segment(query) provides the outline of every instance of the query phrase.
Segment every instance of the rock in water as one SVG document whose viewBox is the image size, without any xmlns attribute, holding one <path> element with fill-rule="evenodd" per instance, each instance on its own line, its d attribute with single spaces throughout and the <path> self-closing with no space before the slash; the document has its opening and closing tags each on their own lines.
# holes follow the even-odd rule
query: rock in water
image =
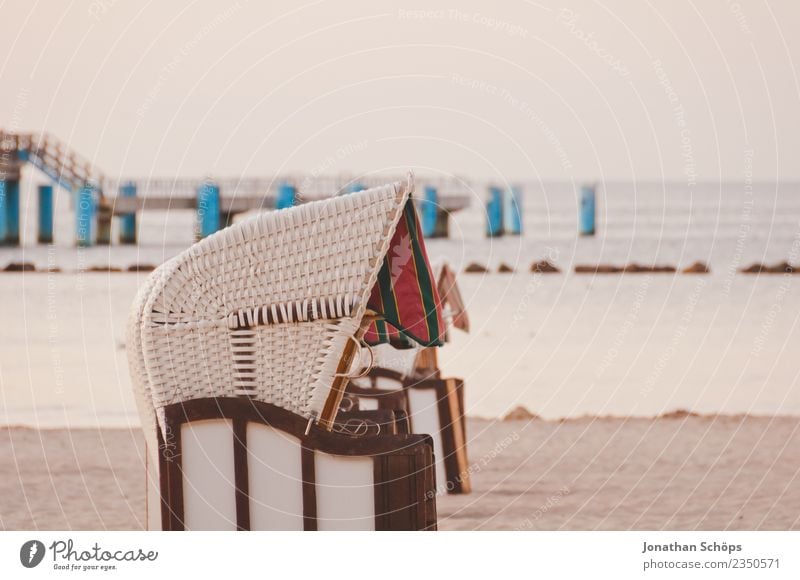
<svg viewBox="0 0 800 580">
<path fill-rule="evenodd" d="M 499 267 L 498 268 L 498 273 L 514 273 L 514 268 L 505 263 L 501 263 Z"/>
<path fill-rule="evenodd" d="M 122 272 L 121 268 L 113 266 L 102 265 L 90 266 L 86 271 L 94 273 L 111 273 Z"/>
<path fill-rule="evenodd" d="M 5 272 L 24 272 L 37 271 L 33 263 L 27 262 L 10 262 L 4 269 Z"/>
<path fill-rule="evenodd" d="M 155 270 L 155 266 L 150 264 L 132 264 L 127 269 L 128 272 L 149 272 Z"/>
<path fill-rule="evenodd" d="M 677 409 L 672 411 L 663 413 L 657 418 L 664 419 L 685 419 L 689 417 L 700 417 L 697 413 L 683 409 Z"/>
<path fill-rule="evenodd" d="M 769 266 L 759 263 L 755 263 L 748 267 L 740 270 L 740 272 L 750 274 L 766 273 L 767 274 L 782 274 L 787 273 L 791 274 L 798 273 L 800 270 L 787 262 L 783 261 L 771 266 Z"/>
<path fill-rule="evenodd" d="M 669 265 L 654 265 L 649 268 L 649 270 L 643 270 L 648 271 L 652 273 L 676 273 L 677 269 L 673 266 Z"/>
<path fill-rule="evenodd" d="M 503 421 L 529 420 L 537 420 L 541 419 L 541 417 L 531 412 L 523 406 L 518 406 L 512 410 L 504 416 Z"/>
<path fill-rule="evenodd" d="M 604 265 L 579 265 L 575 266 L 575 272 L 578 273 L 605 274 L 616 273 L 620 273 L 624 271 L 624 268 L 611 265 Z"/>
<path fill-rule="evenodd" d="M 708 266 L 703 262 L 698 261 L 687 267 L 682 270 L 683 273 L 690 274 L 705 274 L 710 272 Z"/>
<path fill-rule="evenodd" d="M 636 263 L 632 263 L 625 266 L 624 271 L 626 273 L 672 273 L 676 272 L 676 267 L 665 265 L 641 265 Z"/>
<path fill-rule="evenodd" d="M 472 262 L 463 270 L 467 273 L 487 273 L 488 269 L 482 265 L 477 263 Z"/>
<path fill-rule="evenodd" d="M 531 265 L 531 272 L 536 273 L 560 273 L 560 270 L 554 265 L 547 260 L 543 260 L 535 262 Z"/>
<path fill-rule="evenodd" d="M 767 272 L 779 274 L 780 273 L 786 273 L 793 274 L 799 271 L 787 262 L 784 261 L 767 268 Z"/>
<path fill-rule="evenodd" d="M 740 270 L 740 272 L 749 274 L 756 273 L 760 273 L 764 268 L 763 264 L 758 263 L 754 263 L 748 267 Z"/>
</svg>

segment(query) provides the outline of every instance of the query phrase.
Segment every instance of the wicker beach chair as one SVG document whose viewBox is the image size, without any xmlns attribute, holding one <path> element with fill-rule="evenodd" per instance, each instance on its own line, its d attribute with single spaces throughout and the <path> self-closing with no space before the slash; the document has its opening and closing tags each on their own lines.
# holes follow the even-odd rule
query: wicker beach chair
<svg viewBox="0 0 800 580">
<path fill-rule="evenodd" d="M 381 344 L 375 347 L 375 364 L 365 376 L 350 381 L 344 406 L 349 409 L 372 409 L 397 410 L 408 414 L 411 433 L 430 434 L 435 444 L 437 493 L 470 493 L 471 486 L 467 454 L 463 379 L 450 377 L 442 378 L 436 348 L 414 346 L 407 343 L 396 329 L 372 329 L 367 338 L 374 342 L 377 335 L 383 333 L 388 336 L 389 344 Z M 445 340 L 451 327 L 469 332 L 469 322 L 464 302 L 456 282 L 454 271 L 444 262 L 435 267 L 438 291 L 446 327 Z"/>
<path fill-rule="evenodd" d="M 414 266 L 430 269 L 423 249 L 409 242 L 408 228 L 416 225 L 412 201 L 413 180 L 408 181 L 254 217 L 212 235 L 156 269 L 139 291 L 129 323 L 128 357 L 147 447 L 149 529 L 436 529 L 432 441 L 428 436 L 403 434 L 404 413 L 348 416 L 337 423 L 337 415 L 365 328 L 382 315 L 400 325 L 396 312 L 384 315 L 381 299 L 392 298 L 393 283 L 409 275 L 404 253 L 415 252 Z M 438 310 L 414 320 L 413 334 L 424 344 L 440 344 Z M 379 432 L 352 428 L 365 423 Z"/>
</svg>

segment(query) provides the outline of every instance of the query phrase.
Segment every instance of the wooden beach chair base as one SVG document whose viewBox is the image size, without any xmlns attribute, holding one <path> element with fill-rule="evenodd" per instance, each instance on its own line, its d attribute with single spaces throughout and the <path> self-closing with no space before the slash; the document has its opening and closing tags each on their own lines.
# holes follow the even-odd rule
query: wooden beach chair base
<svg viewBox="0 0 800 580">
<path fill-rule="evenodd" d="M 286 410 L 266 403 L 240 398 L 206 398 L 165 406 L 166 437 L 159 436 L 160 511 L 162 530 L 436 530 L 435 481 L 432 440 L 428 436 L 389 434 L 374 436 L 352 436 L 323 429 Z M 384 412 L 371 418 L 388 421 L 389 415 Z"/>
<path fill-rule="evenodd" d="M 386 435 L 410 434 L 410 426 L 407 411 L 400 409 L 375 409 L 373 410 L 340 410 L 334 423 L 333 432 L 353 437 L 370 437 Z"/>
<path fill-rule="evenodd" d="M 401 374 L 385 369 L 375 368 L 358 384 L 351 382 L 347 388 L 347 400 L 350 408 L 364 410 L 370 409 L 391 410 L 399 409 L 408 413 L 412 433 L 429 434 L 434 442 L 434 454 L 436 458 L 437 488 L 438 493 L 445 491 L 453 494 L 468 493 L 472 490 L 466 448 L 466 428 L 464 416 L 464 384 L 461 379 L 451 378 L 404 379 Z"/>
</svg>

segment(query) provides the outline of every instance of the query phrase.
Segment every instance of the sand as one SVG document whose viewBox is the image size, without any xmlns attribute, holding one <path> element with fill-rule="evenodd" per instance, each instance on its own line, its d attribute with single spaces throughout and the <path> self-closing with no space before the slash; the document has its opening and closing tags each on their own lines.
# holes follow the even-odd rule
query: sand
<svg viewBox="0 0 800 580">
<path fill-rule="evenodd" d="M 441 530 L 500 529 L 550 530 L 695 529 L 800 529 L 800 462 L 796 451 L 800 442 L 800 418 L 687 417 L 652 419 L 581 419 L 558 422 L 469 420 L 469 452 L 474 490 L 471 495 L 439 497 L 438 505 Z M 145 520 L 143 442 L 139 429 L 37 429 L 11 426 L 0 431 L 0 529 L 141 530 Z"/>
</svg>

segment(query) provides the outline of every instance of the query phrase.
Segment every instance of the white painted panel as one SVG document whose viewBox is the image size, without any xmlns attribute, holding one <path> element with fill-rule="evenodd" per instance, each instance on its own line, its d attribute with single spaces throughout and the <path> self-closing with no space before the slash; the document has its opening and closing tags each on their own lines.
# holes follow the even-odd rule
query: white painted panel
<svg viewBox="0 0 800 580">
<path fill-rule="evenodd" d="M 388 344 L 382 344 L 372 348 L 375 355 L 376 366 L 397 372 L 404 376 L 408 376 L 414 369 L 416 358 L 420 350 L 419 348 L 401 349 L 397 349 Z"/>
<path fill-rule="evenodd" d="M 236 530 L 235 487 L 232 422 L 225 420 L 205 420 L 183 424 L 181 431 L 184 509 L 185 526 L 187 530 Z"/>
<path fill-rule="evenodd" d="M 371 397 L 359 397 L 359 410 L 378 410 L 379 408 L 378 402 L 377 398 Z"/>
<path fill-rule="evenodd" d="M 368 457 L 344 457 L 315 452 L 315 460 L 318 530 L 375 530 L 373 459 Z"/>
<path fill-rule="evenodd" d="M 446 491 L 446 476 L 442 438 L 436 391 L 432 389 L 412 389 L 407 389 L 411 429 L 412 433 L 419 434 L 428 434 L 433 438 L 435 459 L 436 485 L 437 492 L 440 494 Z"/>
<path fill-rule="evenodd" d="M 250 423 L 247 428 L 247 436 L 251 530 L 303 530 L 302 462 L 300 440 L 281 431 L 265 425 Z"/>
<path fill-rule="evenodd" d="M 398 381 L 391 378 L 385 377 L 376 377 L 375 388 L 383 390 L 396 390 L 402 388 L 402 384 Z"/>
<path fill-rule="evenodd" d="M 367 377 L 361 377 L 349 379 L 349 382 L 358 387 L 363 388 L 371 388 L 371 380 Z"/>
</svg>

